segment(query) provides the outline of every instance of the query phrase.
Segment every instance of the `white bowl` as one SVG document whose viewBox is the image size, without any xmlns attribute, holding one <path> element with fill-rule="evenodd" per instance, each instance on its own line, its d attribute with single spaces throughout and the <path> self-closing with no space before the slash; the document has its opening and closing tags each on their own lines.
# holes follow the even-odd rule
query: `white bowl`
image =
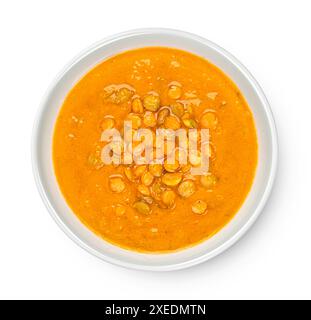
<svg viewBox="0 0 311 320">
<path fill-rule="evenodd" d="M 141 29 L 119 34 L 105 39 L 80 54 L 59 74 L 50 87 L 43 100 L 34 126 L 32 146 L 32 160 L 35 179 L 40 194 L 50 214 L 65 233 L 80 246 L 101 259 L 121 266 L 146 270 L 163 271 L 180 269 L 192 266 L 206 261 L 219 254 L 231 246 L 247 231 L 257 218 L 262 210 L 270 194 L 276 172 L 278 150 L 276 129 L 271 111 L 267 100 L 257 82 L 249 72 L 239 61 L 226 51 L 213 43 L 198 36 L 180 31 L 165 29 Z M 52 140 L 54 125 L 60 108 L 68 92 L 82 76 L 100 62 L 117 53 L 127 50 L 147 46 L 160 46 L 173 47 L 185 50 L 206 58 L 225 72 L 237 85 L 246 99 L 253 113 L 257 130 L 259 149 L 259 161 L 253 185 L 243 205 L 233 219 L 226 226 L 210 239 L 193 247 L 172 253 L 162 254 L 143 254 L 122 249 L 105 241 L 94 234 L 82 224 L 68 206 L 61 193 L 54 174 L 52 159 Z"/>
</svg>

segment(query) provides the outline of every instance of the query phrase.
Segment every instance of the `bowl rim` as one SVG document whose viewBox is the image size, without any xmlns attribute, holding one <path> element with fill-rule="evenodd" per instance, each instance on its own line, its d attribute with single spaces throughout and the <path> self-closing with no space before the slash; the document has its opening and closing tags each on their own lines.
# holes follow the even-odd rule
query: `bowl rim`
<svg viewBox="0 0 311 320">
<path fill-rule="evenodd" d="M 50 215 L 64 233 L 79 246 L 88 252 L 104 261 L 130 269 L 150 271 L 170 271 L 183 269 L 200 264 L 215 257 L 229 248 L 245 235 L 257 219 L 265 206 L 272 191 L 277 172 L 278 157 L 279 151 L 277 131 L 274 118 L 268 101 L 262 89 L 257 81 L 245 66 L 234 56 L 220 46 L 202 37 L 195 34 L 179 30 L 167 28 L 140 28 L 126 31 L 109 36 L 89 46 L 78 54 L 66 64 L 53 80 L 41 100 L 36 114 L 32 132 L 31 143 L 31 160 L 34 179 L 41 198 Z M 263 193 L 254 212 L 245 224 L 231 237 L 224 243 L 210 252 L 202 255 L 197 258 L 188 260 L 184 262 L 157 266 L 144 265 L 137 263 L 127 262 L 110 257 L 98 251 L 87 244 L 75 234 L 60 218 L 47 195 L 42 183 L 39 170 L 37 148 L 39 136 L 39 127 L 42 116 L 46 107 L 46 103 L 50 94 L 56 86 L 60 79 L 76 64 L 86 56 L 98 48 L 106 45 L 112 41 L 117 41 L 127 37 L 144 34 L 161 34 L 174 35 L 194 40 L 211 48 L 228 59 L 245 77 L 261 100 L 263 109 L 268 120 L 269 129 L 271 136 L 271 167 L 268 180 Z"/>
</svg>

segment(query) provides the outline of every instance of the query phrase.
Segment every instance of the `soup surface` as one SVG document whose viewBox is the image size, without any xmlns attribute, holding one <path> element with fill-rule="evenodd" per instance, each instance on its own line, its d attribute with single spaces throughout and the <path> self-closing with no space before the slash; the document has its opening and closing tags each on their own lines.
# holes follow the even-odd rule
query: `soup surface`
<svg viewBox="0 0 311 320">
<path fill-rule="evenodd" d="M 147 47 L 122 53 L 105 60 L 89 72 L 74 86 L 63 103 L 55 126 L 53 146 L 54 169 L 59 186 L 68 204 L 80 220 L 90 229 L 105 240 L 127 249 L 145 252 L 164 252 L 181 249 L 195 244 L 212 236 L 230 221 L 244 201 L 251 187 L 257 164 L 257 139 L 252 113 L 238 88 L 223 72 L 206 60 L 190 53 L 171 48 Z M 199 152 L 192 156 L 190 152 L 186 163 L 166 163 L 169 152 L 180 153 L 182 148 L 165 149 L 164 157 L 149 164 L 105 164 L 102 159 L 103 149 L 108 143 L 102 139 L 103 130 L 115 128 L 124 134 L 124 119 L 131 122 L 133 136 L 141 128 L 148 128 L 157 136 L 157 129 L 208 129 L 210 136 L 208 149 L 209 171 L 198 175 L 193 175 L 191 169 L 198 166 L 202 160 Z M 124 155 L 124 146 L 118 144 L 116 154 Z M 154 151 L 160 146 L 153 143 L 152 147 Z M 133 148 L 138 143 L 133 141 Z"/>
</svg>

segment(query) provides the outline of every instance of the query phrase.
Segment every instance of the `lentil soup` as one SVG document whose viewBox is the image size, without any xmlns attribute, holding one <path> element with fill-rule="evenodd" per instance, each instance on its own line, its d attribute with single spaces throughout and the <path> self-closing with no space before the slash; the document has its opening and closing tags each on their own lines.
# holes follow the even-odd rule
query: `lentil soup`
<svg viewBox="0 0 311 320">
<path fill-rule="evenodd" d="M 257 164 L 257 137 L 252 113 L 238 88 L 222 71 L 206 60 L 193 54 L 173 48 L 147 47 L 121 53 L 102 62 L 89 72 L 72 88 L 61 107 L 54 130 L 53 149 L 54 169 L 59 186 L 68 204 L 83 224 L 105 240 L 121 247 L 140 252 L 168 252 L 194 245 L 212 236 L 228 223 L 239 209 L 251 188 Z M 190 170 L 200 162 L 200 156 L 189 157 L 187 164 L 169 163 L 165 157 L 161 163 L 139 164 L 105 164 L 100 157 L 105 144 L 101 139 L 103 130 L 114 128 L 122 132 L 125 119 L 131 121 L 134 135 L 139 128 L 149 128 L 155 137 L 158 129 L 208 129 L 210 134 L 209 155 L 209 172 L 201 175 L 193 175 Z M 168 152 L 180 152 L 176 150 L 166 150 L 166 157 Z"/>
</svg>

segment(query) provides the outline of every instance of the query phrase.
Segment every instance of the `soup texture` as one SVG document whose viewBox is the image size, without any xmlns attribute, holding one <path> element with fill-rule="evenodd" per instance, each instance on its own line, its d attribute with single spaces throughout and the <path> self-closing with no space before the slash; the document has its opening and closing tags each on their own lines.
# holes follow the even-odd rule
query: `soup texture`
<svg viewBox="0 0 311 320">
<path fill-rule="evenodd" d="M 123 248 L 140 252 L 159 253 L 182 249 L 196 244 L 214 235 L 232 219 L 243 203 L 251 187 L 257 164 L 257 137 L 252 113 L 238 88 L 222 71 L 208 61 L 191 53 L 172 48 L 156 47 L 147 47 L 121 53 L 100 63 L 80 79 L 67 96 L 61 108 L 55 125 L 53 143 L 53 158 L 55 174 L 61 191 L 69 206 L 82 223 L 103 239 Z M 184 150 L 177 147 L 172 150 L 164 146 L 164 157 L 148 164 L 103 163 L 102 150 L 108 143 L 101 138 L 105 129 L 117 129 L 123 138 L 125 119 L 132 123 L 132 135 L 136 137 L 139 128 L 147 128 L 151 130 L 153 137 L 157 137 L 157 129 L 208 129 L 210 137 L 208 149 L 209 171 L 195 176 L 190 170 L 201 163 L 200 153 L 187 155 L 187 163 L 180 163 L 177 156 L 175 163 L 168 163 L 167 157 L 170 152 L 177 154 Z M 120 144 L 115 150 L 117 154 L 124 155 L 124 146 Z M 154 152 L 160 146 L 153 143 Z M 133 147 L 139 144 L 133 141 Z"/>
</svg>

